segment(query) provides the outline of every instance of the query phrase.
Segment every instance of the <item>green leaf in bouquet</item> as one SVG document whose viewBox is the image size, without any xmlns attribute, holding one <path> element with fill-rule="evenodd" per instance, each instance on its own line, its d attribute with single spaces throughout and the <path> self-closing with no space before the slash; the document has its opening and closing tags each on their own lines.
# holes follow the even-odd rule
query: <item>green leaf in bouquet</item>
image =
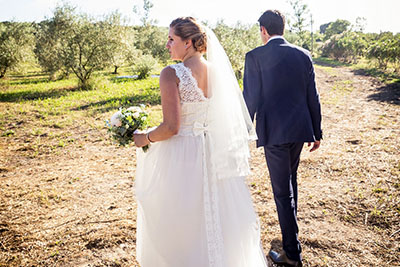
<svg viewBox="0 0 400 267">
<path fill-rule="evenodd" d="M 124 136 L 127 131 L 128 130 L 124 127 L 119 127 L 118 129 L 118 133 L 122 136 Z"/>
</svg>

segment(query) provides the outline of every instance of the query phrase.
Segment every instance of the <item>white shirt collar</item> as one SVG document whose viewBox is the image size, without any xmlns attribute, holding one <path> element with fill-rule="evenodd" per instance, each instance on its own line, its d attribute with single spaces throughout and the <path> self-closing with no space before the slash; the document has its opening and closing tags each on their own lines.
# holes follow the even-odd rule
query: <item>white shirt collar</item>
<svg viewBox="0 0 400 267">
<path fill-rule="evenodd" d="M 281 39 L 285 40 L 283 36 L 279 35 L 274 35 L 276 36 L 273 36 L 269 39 L 267 43 L 275 39 Z"/>
</svg>

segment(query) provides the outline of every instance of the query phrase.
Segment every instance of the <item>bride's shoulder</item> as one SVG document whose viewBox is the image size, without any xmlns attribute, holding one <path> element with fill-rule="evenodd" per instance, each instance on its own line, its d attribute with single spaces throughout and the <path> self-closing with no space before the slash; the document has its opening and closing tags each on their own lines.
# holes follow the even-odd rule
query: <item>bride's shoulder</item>
<svg viewBox="0 0 400 267">
<path fill-rule="evenodd" d="M 175 70 L 181 68 L 183 64 L 181 61 L 180 63 L 172 64 L 165 67 L 164 69 L 170 69 Z"/>
<path fill-rule="evenodd" d="M 180 63 L 172 64 L 167 66 L 161 71 L 160 75 L 160 77 L 162 73 L 168 74 L 172 75 L 173 74 L 176 76 L 178 76 L 179 72 L 182 72 L 183 63 L 181 61 Z"/>
<path fill-rule="evenodd" d="M 160 81 L 176 81 L 177 77 L 176 72 L 176 65 L 180 64 L 178 63 L 179 64 L 175 64 L 164 67 L 162 71 L 160 73 Z"/>
</svg>

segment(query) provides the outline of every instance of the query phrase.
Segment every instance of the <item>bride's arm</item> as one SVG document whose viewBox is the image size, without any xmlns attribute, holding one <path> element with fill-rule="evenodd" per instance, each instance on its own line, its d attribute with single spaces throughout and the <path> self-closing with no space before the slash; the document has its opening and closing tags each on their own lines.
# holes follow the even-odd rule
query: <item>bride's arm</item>
<svg viewBox="0 0 400 267">
<path fill-rule="evenodd" d="M 148 134 L 148 138 L 147 139 L 146 134 L 136 134 L 133 136 L 136 146 L 141 147 L 149 144 L 149 139 L 153 142 L 160 141 L 168 139 L 174 135 L 178 133 L 180 125 L 180 102 L 179 91 L 177 82 L 177 78 L 173 69 L 168 66 L 161 71 L 160 76 L 160 83 L 161 101 L 163 116 L 163 122 L 155 129 Z"/>
</svg>

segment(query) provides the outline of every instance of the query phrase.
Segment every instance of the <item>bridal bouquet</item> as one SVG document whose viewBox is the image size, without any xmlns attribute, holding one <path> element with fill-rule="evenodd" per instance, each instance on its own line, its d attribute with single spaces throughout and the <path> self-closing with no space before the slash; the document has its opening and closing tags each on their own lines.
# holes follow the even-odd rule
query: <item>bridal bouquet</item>
<svg viewBox="0 0 400 267">
<path fill-rule="evenodd" d="M 144 104 L 139 106 L 133 106 L 125 109 L 120 107 L 119 110 L 111 116 L 111 119 L 106 121 L 106 123 L 108 130 L 112 137 L 119 145 L 123 146 L 127 145 L 133 141 L 132 137 L 136 130 L 144 130 L 148 127 L 149 115 L 144 109 Z M 146 152 L 150 146 L 146 146 L 142 147 L 143 151 Z"/>
</svg>

